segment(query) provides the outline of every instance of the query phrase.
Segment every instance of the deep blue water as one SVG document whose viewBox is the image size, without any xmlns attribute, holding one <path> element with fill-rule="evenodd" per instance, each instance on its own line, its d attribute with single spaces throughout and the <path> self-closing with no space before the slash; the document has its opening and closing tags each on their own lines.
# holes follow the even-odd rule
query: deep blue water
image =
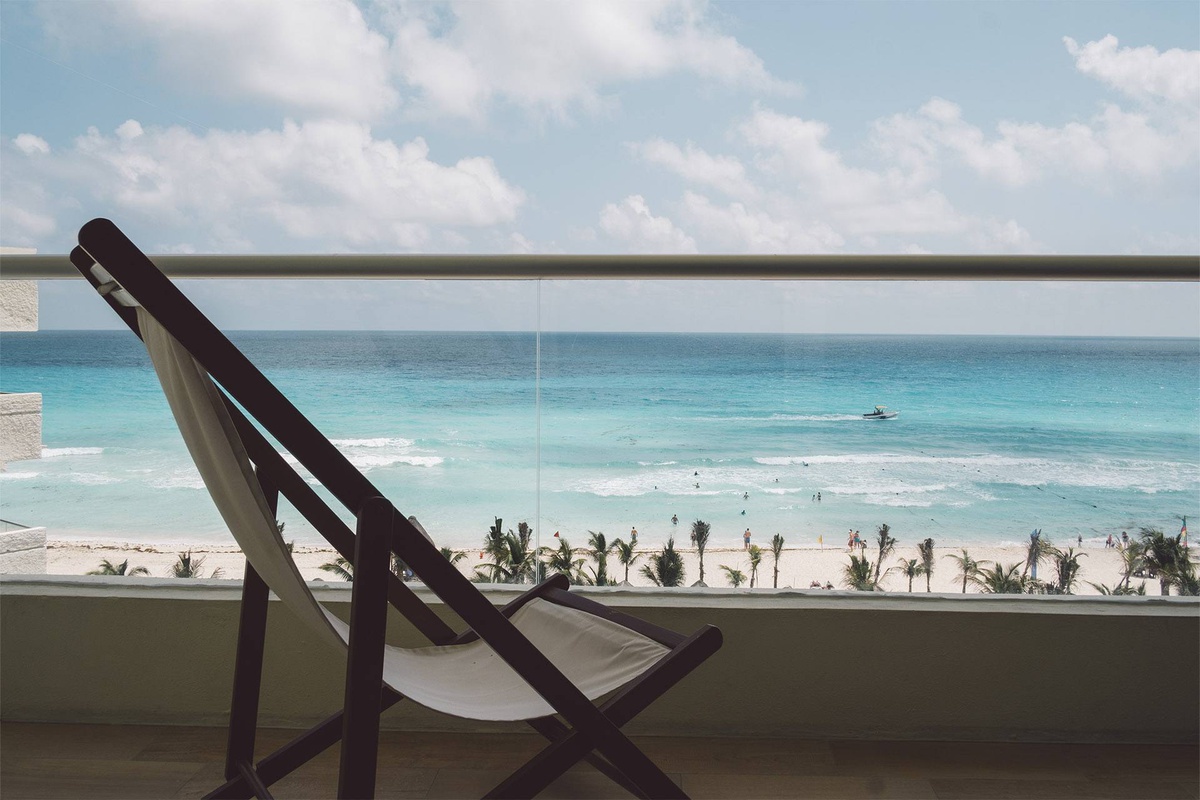
<svg viewBox="0 0 1200 800">
<path fill-rule="evenodd" d="M 839 541 L 849 527 L 866 530 L 886 521 L 903 542 L 932 536 L 940 543 L 1022 541 L 1035 526 L 1057 540 L 1092 539 L 1145 525 L 1178 531 L 1180 515 L 1200 517 L 1200 343 L 1194 340 L 989 337 L 648 334 L 542 334 L 539 387 L 535 336 L 531 334 L 359 332 L 240 332 L 230 337 L 405 513 L 417 515 L 441 544 L 476 545 L 494 517 L 538 522 L 545 536 L 558 530 L 582 544 L 589 529 L 623 536 L 635 525 L 645 543 L 661 541 L 674 530 L 669 517 L 710 521 L 715 545 L 737 543 L 745 526 L 767 537 L 779 531 L 791 542 Z M 170 542 L 229 540 L 183 448 L 141 345 L 127 332 L 46 331 L 0 336 L 0 390 L 43 393 L 45 458 L 11 464 L 0 478 L 0 518 L 50 527 L 51 536 Z M 296 514 L 284 509 L 287 533 L 302 542 L 317 542 Z M 863 421 L 860 415 L 879 402 L 902 412 L 895 421 Z"/>
</svg>

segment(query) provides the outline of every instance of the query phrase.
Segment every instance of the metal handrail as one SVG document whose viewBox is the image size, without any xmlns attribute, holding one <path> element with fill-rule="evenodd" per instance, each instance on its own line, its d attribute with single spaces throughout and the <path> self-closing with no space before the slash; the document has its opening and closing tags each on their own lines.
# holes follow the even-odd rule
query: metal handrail
<svg viewBox="0 0 1200 800">
<path fill-rule="evenodd" d="M 437 255 L 415 254 L 365 255 L 302 255 L 157 255 L 151 257 L 166 275 L 179 279 L 393 279 L 512 280 L 844 280 L 1059 281 L 1200 282 L 1200 255 L 1137 256 L 1119 255 L 553 255 Z M 79 278 L 65 255 L 0 255 L 0 279 L 39 280 Z"/>
</svg>

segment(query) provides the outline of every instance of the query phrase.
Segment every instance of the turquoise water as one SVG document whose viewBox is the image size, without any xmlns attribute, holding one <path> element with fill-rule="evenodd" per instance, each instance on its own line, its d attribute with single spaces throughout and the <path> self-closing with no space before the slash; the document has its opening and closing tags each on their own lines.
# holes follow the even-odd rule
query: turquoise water
<svg viewBox="0 0 1200 800">
<path fill-rule="evenodd" d="M 736 545 L 747 526 L 762 538 L 780 532 L 792 543 L 841 542 L 848 527 L 867 531 L 886 521 L 902 542 L 934 537 L 940 544 L 1021 542 L 1034 527 L 1056 540 L 1102 541 L 1108 534 L 1150 525 L 1177 532 L 1182 514 L 1200 520 L 1200 343 L 1194 340 L 1069 338 L 555 333 L 541 335 L 540 386 L 534 334 L 358 332 L 240 332 L 230 336 L 405 514 L 416 514 L 442 545 L 475 546 L 495 516 L 539 524 L 544 537 L 557 531 L 581 545 L 590 529 L 625 536 L 633 526 L 652 545 L 699 517 L 713 524 L 712 546 Z M 184 449 L 140 344 L 127 332 L 48 331 L 0 337 L 0 390 L 43 393 L 45 457 L 11 464 L 0 476 L 0 518 L 50 527 L 52 537 L 145 542 L 230 542 Z M 319 539 L 291 509 L 283 509 L 288 536 L 304 544 Z M 863 421 L 860 415 L 879 402 L 902 412 L 894 421 Z"/>
</svg>

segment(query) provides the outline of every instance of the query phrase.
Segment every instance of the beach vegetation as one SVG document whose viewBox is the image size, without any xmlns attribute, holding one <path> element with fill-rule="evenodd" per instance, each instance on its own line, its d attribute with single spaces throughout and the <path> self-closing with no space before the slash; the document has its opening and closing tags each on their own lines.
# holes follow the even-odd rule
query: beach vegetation
<svg viewBox="0 0 1200 800">
<path fill-rule="evenodd" d="M 773 588 L 778 588 L 779 564 L 784 545 L 784 538 L 781 534 L 777 533 L 772 537 L 771 550 L 773 561 Z"/>
<path fill-rule="evenodd" d="M 1086 557 L 1086 553 L 1075 553 L 1073 548 L 1068 547 L 1065 551 L 1055 548 L 1051 550 L 1049 554 L 1055 569 L 1055 576 L 1054 593 L 1063 594 L 1072 594 L 1078 579 L 1080 569 L 1079 558 Z"/>
<path fill-rule="evenodd" d="M 1021 573 L 1021 567 L 1020 563 L 1005 566 L 997 562 L 990 568 L 982 566 L 985 562 L 980 562 L 974 581 L 984 593 L 993 594 L 1024 594 L 1028 583 Z"/>
<path fill-rule="evenodd" d="M 685 577 L 685 568 L 682 557 L 675 548 L 674 538 L 670 537 L 660 553 L 653 554 L 648 557 L 649 564 L 643 565 L 642 574 L 656 586 L 669 587 L 677 587 L 683 584 Z"/>
<path fill-rule="evenodd" d="M 332 561 L 321 564 L 319 569 L 325 572 L 330 573 L 338 580 L 348 582 L 353 582 L 354 563 L 344 557 L 339 555 Z"/>
<path fill-rule="evenodd" d="M 207 557 L 194 557 L 190 550 L 179 554 L 176 563 L 172 565 L 168 573 L 170 577 L 181 578 L 205 578 L 203 565 Z M 221 568 L 214 568 L 207 577 L 212 578 L 221 578 L 222 572 Z"/>
<path fill-rule="evenodd" d="M 960 555 L 952 554 L 948 554 L 944 557 L 949 558 L 956 562 L 962 581 L 962 593 L 966 593 L 968 584 L 976 584 L 980 569 L 981 563 L 971 557 L 965 547 Z"/>
<path fill-rule="evenodd" d="M 878 557 L 874 567 L 874 582 L 877 588 L 881 578 L 881 571 L 884 561 L 891 556 L 894 551 L 897 540 L 890 535 L 890 526 L 884 523 L 877 527 L 877 535 Z"/>
<path fill-rule="evenodd" d="M 1049 538 L 1041 535 L 1040 528 L 1031 535 L 1021 576 L 1024 578 L 1031 573 L 1033 578 L 1037 579 L 1037 569 L 1040 562 L 1050 556 L 1054 548 Z"/>
<path fill-rule="evenodd" d="M 475 568 L 476 580 L 485 582 L 517 584 L 532 583 L 537 565 L 537 554 L 532 545 L 532 530 L 526 522 L 519 523 L 517 533 L 510 528 L 507 532 L 503 531 L 501 518 L 495 518 L 495 524 L 491 526 L 485 540 L 484 552 L 486 560 Z"/>
<path fill-rule="evenodd" d="M 921 574 L 925 576 L 927 593 L 931 592 L 931 577 L 933 573 L 935 564 L 934 545 L 934 540 L 931 538 L 927 538 L 917 545 L 922 568 Z"/>
<path fill-rule="evenodd" d="M 1093 587 L 1099 594 L 1109 596 L 1143 596 L 1147 593 L 1144 580 L 1136 587 L 1125 585 L 1120 582 L 1111 587 L 1102 583 L 1089 582 L 1089 585 Z"/>
<path fill-rule="evenodd" d="M 455 551 L 448 547 L 444 546 L 440 548 L 441 554 L 452 564 L 456 564 L 461 561 L 466 557 L 466 552 L 462 551 Z"/>
<path fill-rule="evenodd" d="M 696 548 L 698 557 L 699 567 L 699 579 L 696 585 L 703 587 L 706 586 L 704 579 L 705 575 L 704 566 L 704 554 L 710 536 L 711 528 L 710 524 L 698 519 L 691 525 L 691 541 Z"/>
<path fill-rule="evenodd" d="M 637 538 L 636 532 L 632 532 L 629 542 L 626 542 L 620 538 L 615 539 L 613 545 L 615 549 L 618 560 L 624 567 L 624 573 L 623 584 L 629 585 L 629 572 L 630 566 L 634 564 L 641 554 L 636 552 Z"/>
<path fill-rule="evenodd" d="M 918 559 L 901 559 L 895 569 L 908 580 L 908 593 L 912 592 L 913 583 L 915 578 L 919 577 L 925 573 L 923 564 Z"/>
<path fill-rule="evenodd" d="M 146 575 L 150 574 L 148 569 L 141 566 L 130 568 L 128 558 L 115 566 L 109 559 L 103 559 L 97 569 L 87 572 L 88 575 L 123 576 Z"/>
<path fill-rule="evenodd" d="M 616 549 L 615 542 L 611 544 L 607 542 L 605 535 L 601 532 L 589 531 L 589 547 L 588 553 L 596 562 L 596 567 L 593 571 L 593 577 L 595 585 L 609 585 L 616 582 L 610 581 L 607 571 L 607 557 Z"/>
<path fill-rule="evenodd" d="M 1173 586 L 1179 595 L 1196 596 L 1200 589 L 1194 565 L 1189 558 L 1188 549 L 1183 542 L 1182 534 L 1172 537 L 1157 529 L 1142 528 L 1140 532 L 1140 542 L 1142 549 L 1143 565 L 1150 577 L 1158 577 L 1162 595 L 1169 595 Z"/>
<path fill-rule="evenodd" d="M 747 579 L 745 573 L 738 569 L 721 564 L 720 568 L 725 571 L 727 577 L 730 583 L 733 588 L 739 588 Z"/>
<path fill-rule="evenodd" d="M 751 545 L 748 550 L 750 569 L 750 588 L 754 588 L 757 584 L 758 572 L 763 558 L 764 552 L 760 546 L 756 545 Z"/>
<path fill-rule="evenodd" d="M 857 591 L 878 591 L 878 583 L 874 577 L 873 566 L 865 556 L 861 557 L 850 555 L 850 563 L 843 567 L 843 583 L 847 588 Z"/>
<path fill-rule="evenodd" d="M 1132 578 L 1138 574 L 1144 574 L 1144 549 L 1141 543 L 1135 539 L 1124 543 L 1118 543 L 1118 551 L 1121 557 L 1121 578 L 1117 585 L 1129 588 Z"/>
<path fill-rule="evenodd" d="M 565 575 L 572 584 L 582 585 L 589 583 L 583 571 L 584 557 L 576 557 L 576 551 L 570 545 L 566 537 L 561 537 L 556 548 L 543 547 L 544 564 L 550 573 L 557 573 Z"/>
</svg>

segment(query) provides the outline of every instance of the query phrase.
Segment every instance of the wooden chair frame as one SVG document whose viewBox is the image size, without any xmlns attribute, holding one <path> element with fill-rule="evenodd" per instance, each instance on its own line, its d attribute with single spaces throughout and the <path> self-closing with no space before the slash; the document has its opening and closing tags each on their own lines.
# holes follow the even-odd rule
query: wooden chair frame
<svg viewBox="0 0 1200 800">
<path fill-rule="evenodd" d="M 526 721 L 550 744 L 486 795 L 495 798 L 532 797 L 583 758 L 638 798 L 683 798 L 687 795 L 619 729 L 721 647 L 721 632 L 709 625 L 686 637 L 569 592 L 569 582 L 560 574 L 548 579 L 499 609 L 422 535 L 251 363 L 110 220 L 96 219 L 84 225 L 70 259 L 135 334 L 140 335 L 135 310 L 118 302 L 113 293 L 123 287 L 189 351 L 217 383 L 273 512 L 280 493 L 355 567 L 344 708 L 256 763 L 254 753 L 269 589 L 249 563 L 245 572 L 229 726 L 225 783 L 206 796 L 212 798 L 270 797 L 268 787 L 338 741 L 342 742 L 338 797 L 370 797 L 374 794 L 380 713 L 404 697 L 381 682 L 387 609 L 390 604 L 434 645 L 459 644 L 481 638 L 564 719 L 548 716 Z M 512 624 L 508 617 L 535 597 L 609 619 L 668 647 L 669 653 L 597 707 Z M 357 518 L 356 532 L 352 532 L 283 458 L 231 400 L 236 400 Z M 394 553 L 469 627 L 457 634 L 389 570 Z M 90 270 L 98 263 L 114 280 L 102 283 Z"/>
</svg>

